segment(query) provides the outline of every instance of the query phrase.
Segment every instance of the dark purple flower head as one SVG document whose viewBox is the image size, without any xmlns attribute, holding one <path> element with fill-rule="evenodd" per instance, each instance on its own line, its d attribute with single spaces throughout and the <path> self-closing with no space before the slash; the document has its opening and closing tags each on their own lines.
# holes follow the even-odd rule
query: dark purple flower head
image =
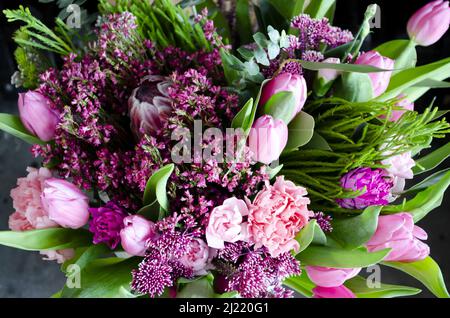
<svg viewBox="0 0 450 318">
<path fill-rule="evenodd" d="M 338 199 L 337 202 L 341 207 L 349 209 L 363 209 L 369 206 L 382 205 L 388 205 L 390 192 L 393 186 L 393 181 L 384 169 L 373 169 L 365 167 L 367 168 L 360 168 L 350 171 L 341 178 L 341 186 L 345 189 L 356 191 L 363 191 L 365 187 L 364 193 L 355 198 L 350 198 Z"/>
<path fill-rule="evenodd" d="M 89 208 L 92 218 L 89 224 L 89 231 L 95 235 L 93 240 L 94 244 L 104 243 L 108 245 L 111 249 L 115 249 L 120 242 L 120 230 L 124 227 L 123 220 L 127 215 L 125 211 L 116 204 L 112 202 L 108 202 L 104 207 L 96 208 Z"/>
<path fill-rule="evenodd" d="M 311 217 L 311 219 L 315 219 L 317 222 L 317 223 L 319 226 L 323 231 L 328 233 L 333 231 L 333 228 L 331 224 L 332 218 L 330 215 L 327 215 L 322 212 L 315 212 L 313 217 Z"/>
</svg>

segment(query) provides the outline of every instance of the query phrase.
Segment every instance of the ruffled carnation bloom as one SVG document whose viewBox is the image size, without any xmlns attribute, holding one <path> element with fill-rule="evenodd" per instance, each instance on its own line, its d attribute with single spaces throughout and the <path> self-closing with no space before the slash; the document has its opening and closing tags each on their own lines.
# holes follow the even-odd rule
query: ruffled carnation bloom
<svg viewBox="0 0 450 318">
<path fill-rule="evenodd" d="M 342 187 L 345 189 L 353 191 L 362 191 L 365 189 L 364 193 L 354 198 L 350 198 L 338 199 L 337 202 L 341 207 L 349 209 L 363 209 L 369 206 L 380 205 L 387 205 L 389 201 L 390 192 L 393 186 L 393 181 L 385 170 L 381 169 L 373 169 L 365 167 L 366 168 L 358 168 L 349 172 L 342 177 L 340 182 Z"/>
<path fill-rule="evenodd" d="M 250 207 L 248 222 L 249 241 L 255 244 L 255 248 L 266 247 L 273 258 L 283 253 L 299 249 L 299 244 L 295 239 L 296 234 L 309 222 L 309 218 L 315 215 L 313 212 L 309 211 L 307 206 L 311 201 L 306 197 L 307 193 L 306 189 L 300 186 L 296 186 L 293 182 L 284 180 L 284 176 L 279 176 L 272 187 L 267 181 L 265 188 L 258 193 Z"/>
<path fill-rule="evenodd" d="M 356 297 L 352 291 L 343 285 L 336 287 L 323 287 L 319 286 L 313 289 L 314 294 L 313 298 L 356 298 Z"/>
<path fill-rule="evenodd" d="M 91 213 L 92 219 L 89 224 L 89 231 L 94 234 L 93 243 L 95 244 L 104 243 L 108 245 L 111 249 L 115 249 L 120 242 L 120 233 L 124 226 L 123 220 L 127 215 L 125 211 L 115 203 L 110 201 L 104 207 L 96 208 L 90 208 L 89 211 Z"/>
<path fill-rule="evenodd" d="M 220 249 L 224 248 L 224 242 L 228 242 L 232 243 L 241 240 L 247 240 L 246 226 L 246 222 L 243 222 L 243 217 L 248 215 L 249 212 L 246 203 L 242 200 L 233 197 L 225 200 L 223 204 L 213 209 L 211 213 L 208 225 L 206 229 L 206 238 L 208 246 Z"/>
<path fill-rule="evenodd" d="M 9 228 L 13 231 L 23 231 L 58 227 L 58 224 L 50 219 L 47 212 L 44 208 L 41 201 L 41 196 L 44 186 L 45 181 L 53 177 L 49 169 L 43 168 L 38 169 L 29 167 L 27 169 L 28 175 L 24 178 L 19 178 L 17 182 L 17 187 L 11 190 L 11 196 L 13 200 L 13 206 L 15 211 L 9 218 Z M 60 264 L 73 257 L 74 253 L 74 249 L 66 249 L 64 250 L 58 250 L 54 251 L 50 250 L 41 251 L 40 254 L 46 256 L 45 260 L 55 260 Z"/>
<path fill-rule="evenodd" d="M 188 249 L 186 254 L 182 256 L 180 260 L 181 264 L 182 264 L 188 268 L 192 269 L 194 275 L 203 275 L 207 273 L 205 269 L 209 259 L 209 249 L 207 244 L 202 240 L 197 238 L 193 238 L 189 244 Z"/>
<path fill-rule="evenodd" d="M 386 261 L 412 262 L 422 260 L 428 256 L 430 252 L 429 246 L 420 240 L 427 240 L 427 233 L 421 228 L 415 225 L 412 215 L 408 213 L 399 213 L 392 215 L 383 215 L 379 217 L 377 230 L 371 239 L 367 243 L 367 247 L 370 252 L 374 252 L 388 248 L 392 249 L 384 259 Z"/>
<path fill-rule="evenodd" d="M 307 266 L 306 269 L 308 276 L 317 286 L 326 287 L 337 287 L 343 285 L 345 281 L 354 277 L 361 271 L 361 268 L 334 268 L 314 266 Z"/>
</svg>

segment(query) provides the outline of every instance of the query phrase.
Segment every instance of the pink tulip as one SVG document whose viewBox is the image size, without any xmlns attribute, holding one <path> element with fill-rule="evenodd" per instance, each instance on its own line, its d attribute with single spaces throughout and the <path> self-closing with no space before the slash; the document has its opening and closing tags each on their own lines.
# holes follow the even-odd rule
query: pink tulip
<svg viewBox="0 0 450 318">
<path fill-rule="evenodd" d="M 348 268 L 344 269 L 323 267 L 315 266 L 307 266 L 306 269 L 308 276 L 317 286 L 326 287 L 337 287 L 344 284 L 346 280 L 350 279 L 356 276 L 361 270 L 361 268 Z"/>
<path fill-rule="evenodd" d="M 295 110 L 292 115 L 289 121 L 293 119 L 302 109 L 305 103 L 307 96 L 307 88 L 305 79 L 300 75 L 287 73 L 283 73 L 272 79 L 267 83 L 263 87 L 260 101 L 260 105 L 264 106 L 271 97 L 276 94 L 283 91 L 292 92 L 294 96 L 296 105 Z M 276 105 L 276 107 L 283 107 L 283 105 Z"/>
<path fill-rule="evenodd" d="M 128 102 L 129 108 L 129 114 L 131 121 L 131 128 L 134 134 L 139 137 L 143 134 L 151 134 L 157 131 L 163 127 L 168 115 L 172 109 L 171 101 L 168 97 L 168 88 L 170 85 L 163 76 L 147 76 L 143 81 L 140 86 L 134 90 Z"/>
<path fill-rule="evenodd" d="M 41 200 L 44 208 L 48 213 L 50 221 L 51 220 L 63 227 L 76 229 L 82 227 L 88 222 L 89 216 L 89 201 L 87 196 L 74 185 L 68 181 L 52 178 L 45 181 L 43 191 L 41 195 Z"/>
<path fill-rule="evenodd" d="M 435 43 L 447 32 L 450 22 L 450 10 L 448 1 L 438 0 L 429 3 L 420 9 L 414 14 L 410 18 L 407 25 L 407 30 L 411 39 L 421 46 L 429 46 Z"/>
<path fill-rule="evenodd" d="M 147 220 L 143 217 L 138 215 L 133 215 L 124 218 L 123 222 L 125 227 L 121 230 L 120 234 L 121 242 L 122 246 L 127 253 L 134 256 L 144 256 L 147 247 L 146 244 L 148 240 L 153 238 L 156 234 L 155 224 L 152 222 Z"/>
<path fill-rule="evenodd" d="M 421 241 L 427 239 L 427 233 L 419 227 L 414 225 L 413 217 L 408 213 L 399 213 L 397 214 L 380 216 L 378 220 L 378 226 L 376 232 L 367 244 L 367 247 L 370 252 L 378 251 L 383 249 L 390 248 L 391 250 L 384 260 L 389 261 L 412 262 L 422 260 L 428 256 L 430 252 L 429 246 Z"/>
<path fill-rule="evenodd" d="M 318 77 L 319 79 L 323 79 L 325 82 L 329 82 L 335 80 L 341 73 L 340 71 L 333 69 L 320 69 L 318 72 Z M 340 64 L 340 59 L 331 57 L 326 59 L 322 61 L 323 63 L 336 64 Z"/>
<path fill-rule="evenodd" d="M 282 120 L 274 119 L 269 115 L 264 115 L 256 120 L 249 134 L 249 145 L 250 149 L 254 155 L 254 159 L 257 161 L 268 165 L 275 160 L 277 160 L 286 146 L 288 138 L 288 127 Z"/>
<path fill-rule="evenodd" d="M 52 102 L 47 97 L 36 91 L 27 91 L 29 92 L 19 94 L 18 107 L 21 121 L 28 131 L 43 141 L 47 142 L 54 139 L 56 127 L 60 121 L 58 112 L 52 107 Z"/>
<path fill-rule="evenodd" d="M 314 296 L 312 297 L 317 298 L 356 298 L 352 291 L 343 285 L 336 287 L 321 287 L 319 286 L 313 289 Z"/>
<path fill-rule="evenodd" d="M 382 69 L 393 70 L 395 62 L 391 58 L 384 57 L 375 51 L 368 51 L 360 55 L 355 62 L 355 64 L 360 65 L 367 65 L 376 67 Z M 372 83 L 373 95 L 374 98 L 379 96 L 386 91 L 389 84 L 392 73 L 392 71 L 388 71 L 384 72 L 376 72 L 368 74 L 370 78 Z"/>
<path fill-rule="evenodd" d="M 389 121 L 393 122 L 397 122 L 402 116 L 402 115 L 408 111 L 413 111 L 414 109 L 414 103 L 407 100 L 404 95 L 400 95 L 399 98 L 400 100 L 395 105 L 395 106 L 403 108 L 402 110 L 393 110 L 390 119 L 389 117 Z"/>
</svg>

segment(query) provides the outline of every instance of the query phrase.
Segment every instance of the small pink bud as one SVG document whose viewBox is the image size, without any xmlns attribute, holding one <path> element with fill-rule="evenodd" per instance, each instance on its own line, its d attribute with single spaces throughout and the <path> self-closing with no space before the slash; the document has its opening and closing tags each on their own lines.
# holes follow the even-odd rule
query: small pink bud
<svg viewBox="0 0 450 318">
<path fill-rule="evenodd" d="M 341 73 L 340 71 L 333 69 L 320 69 L 318 72 L 318 77 L 319 79 L 323 79 L 325 82 L 329 82 L 335 80 Z M 324 59 L 323 63 L 336 64 L 340 64 L 340 59 L 338 58 L 331 58 Z"/>
<path fill-rule="evenodd" d="M 133 215 L 124 218 L 123 222 L 125 227 L 120 231 L 121 242 L 122 246 L 127 253 L 134 256 L 144 256 L 146 249 L 146 243 L 149 239 L 153 238 L 156 234 L 155 225 L 153 222 L 147 220 L 143 217 L 138 215 Z"/>
<path fill-rule="evenodd" d="M 393 70 L 395 62 L 391 59 L 381 55 L 375 51 L 368 51 L 360 55 L 355 62 L 355 64 L 362 65 L 367 65 L 376 67 L 382 69 Z M 374 98 L 379 96 L 385 92 L 389 84 L 392 73 L 392 71 L 388 71 L 384 72 L 376 72 L 368 74 L 371 80 L 372 84 L 373 96 Z"/>
<path fill-rule="evenodd" d="M 54 139 L 56 128 L 60 120 L 58 112 L 52 107 L 52 102 L 47 97 L 36 91 L 27 91 L 29 92 L 19 94 L 18 105 L 21 121 L 28 131 L 43 141 L 47 142 Z"/>
</svg>

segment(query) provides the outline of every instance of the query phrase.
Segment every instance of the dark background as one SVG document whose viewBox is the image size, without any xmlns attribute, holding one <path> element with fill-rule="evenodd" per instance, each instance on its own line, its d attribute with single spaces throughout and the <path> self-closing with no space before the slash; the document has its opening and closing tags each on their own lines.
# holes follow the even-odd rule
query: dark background
<svg viewBox="0 0 450 318">
<path fill-rule="evenodd" d="M 63 286 L 64 278 L 56 263 L 43 261 L 37 252 L 27 252 L 0 246 L 0 298 L 9 297 L 48 297 Z M 377 1 L 355 0 L 339 0 L 334 25 L 349 29 L 355 33 L 361 22 L 366 7 L 371 3 L 378 3 L 381 8 L 381 29 L 375 29 L 366 44 L 368 49 L 386 41 L 406 37 L 406 24 L 409 17 L 428 1 L 418 0 Z M 8 218 L 13 211 L 9 191 L 15 186 L 17 178 L 24 176 L 26 167 L 39 165 L 29 152 L 29 145 L 0 131 L 0 230 L 6 230 Z M 450 225 L 449 196 L 447 196 L 440 208 L 435 210 L 419 224 L 429 233 L 428 243 L 431 248 L 431 255 L 440 265 L 446 282 L 450 285 L 450 264 L 449 247 L 450 243 L 449 230 Z M 17 113 L 17 91 L 10 84 L 10 77 L 16 69 L 13 54 L 15 46 L 10 37 L 18 25 L 6 23 L 6 19 L 0 15 L 0 113 Z M 42 4 L 37 1 L 19 1 L 1 0 L 0 9 L 17 8 L 20 4 L 30 7 L 35 15 L 50 25 L 59 11 L 55 4 Z M 437 44 L 426 48 L 418 47 L 419 64 L 426 64 L 450 56 L 450 31 Z M 437 104 L 443 109 L 450 109 L 450 93 L 448 89 L 433 90 L 415 103 L 419 111 L 428 105 L 435 96 Z M 402 273 L 382 267 L 382 282 L 401 284 L 423 288 L 418 282 Z M 91 10 L 95 10 L 96 1 L 89 0 L 87 5 Z M 449 139 L 435 141 L 434 148 L 445 143 Z M 432 297 L 430 293 L 425 290 L 417 297 Z"/>
</svg>

